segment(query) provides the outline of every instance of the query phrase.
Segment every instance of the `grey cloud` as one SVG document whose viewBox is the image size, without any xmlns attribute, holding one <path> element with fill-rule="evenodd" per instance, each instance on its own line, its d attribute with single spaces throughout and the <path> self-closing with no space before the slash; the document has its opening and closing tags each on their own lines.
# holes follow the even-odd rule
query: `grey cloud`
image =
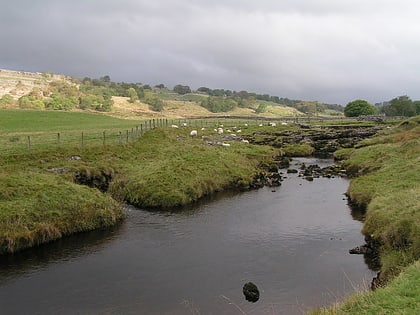
<svg viewBox="0 0 420 315">
<path fill-rule="evenodd" d="M 87 76 L 96 77 L 108 74 L 115 80 L 151 83 L 164 83 L 169 86 L 181 83 L 197 88 L 201 86 L 253 91 L 292 98 L 310 99 L 343 104 L 356 98 L 364 98 L 372 102 L 380 101 L 404 94 L 420 100 L 420 80 L 416 70 L 420 68 L 420 24 L 418 20 L 420 5 L 415 0 L 391 1 L 373 1 L 352 0 L 333 1 L 321 0 L 285 1 L 264 0 L 258 1 L 229 0 L 225 1 L 184 0 L 164 1 L 107 0 L 65 1 L 48 0 L 30 1 L 16 0 L 5 3 L 0 12 L 0 41 L 5 44 L 0 51 L 0 67 L 39 71 L 53 71 L 81 77 Z"/>
</svg>

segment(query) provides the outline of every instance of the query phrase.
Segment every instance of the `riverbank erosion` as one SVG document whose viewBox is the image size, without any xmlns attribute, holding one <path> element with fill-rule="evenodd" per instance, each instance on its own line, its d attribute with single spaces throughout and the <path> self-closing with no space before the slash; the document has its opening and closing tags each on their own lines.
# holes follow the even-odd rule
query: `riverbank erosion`
<svg viewBox="0 0 420 315">
<path fill-rule="evenodd" d="M 379 136 L 360 142 L 355 148 L 339 150 L 335 154 L 337 159 L 343 160 L 342 165 L 352 178 L 348 191 L 348 196 L 352 204 L 365 211 L 364 225 L 362 231 L 370 241 L 376 243 L 379 251 L 380 259 L 380 272 L 373 282 L 374 292 L 357 294 L 341 304 L 336 305 L 330 308 L 319 310 L 314 314 L 358 314 L 362 311 L 367 314 L 379 314 L 392 313 L 417 314 L 420 307 L 420 290 L 418 285 L 420 277 L 419 261 L 420 257 L 420 116 L 403 122 L 397 127 Z"/>
<path fill-rule="evenodd" d="M 7 156 L 0 161 L 0 254 L 9 253 L 48 242 L 73 233 L 109 227 L 118 223 L 124 216 L 123 204 L 127 203 L 140 207 L 153 209 L 172 208 L 186 205 L 219 191 L 228 190 L 246 190 L 259 187 L 267 182 L 271 159 L 278 154 L 277 150 L 266 146 L 256 146 L 234 140 L 228 145 L 210 145 L 201 138 L 190 136 L 190 131 L 186 129 L 161 128 L 147 132 L 135 143 L 80 150 L 67 148 L 41 153 L 16 156 Z"/>
</svg>

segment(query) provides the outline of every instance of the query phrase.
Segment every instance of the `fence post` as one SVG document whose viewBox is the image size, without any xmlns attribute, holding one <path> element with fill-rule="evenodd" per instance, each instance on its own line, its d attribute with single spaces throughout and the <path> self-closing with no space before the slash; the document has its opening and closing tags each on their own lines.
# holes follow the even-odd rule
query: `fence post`
<svg viewBox="0 0 420 315">
<path fill-rule="evenodd" d="M 140 134 L 142 137 L 143 133 L 143 124 L 140 124 Z"/>
<path fill-rule="evenodd" d="M 105 146 L 105 139 L 106 135 L 105 137 L 106 132 L 104 130 L 103 132 L 103 146 Z"/>
<path fill-rule="evenodd" d="M 28 148 L 29 154 L 31 151 L 31 139 L 29 135 L 28 137 Z"/>
<path fill-rule="evenodd" d="M 121 146 L 122 142 L 122 133 L 123 132 L 119 131 L 119 143 Z"/>
<path fill-rule="evenodd" d="M 57 133 L 57 146 L 59 149 L 60 145 L 60 133 Z"/>
<path fill-rule="evenodd" d="M 84 132 L 82 132 L 81 139 L 81 148 L 83 151 L 84 147 Z"/>
<path fill-rule="evenodd" d="M 129 143 L 129 132 L 130 131 L 126 130 L 126 143 Z"/>
</svg>

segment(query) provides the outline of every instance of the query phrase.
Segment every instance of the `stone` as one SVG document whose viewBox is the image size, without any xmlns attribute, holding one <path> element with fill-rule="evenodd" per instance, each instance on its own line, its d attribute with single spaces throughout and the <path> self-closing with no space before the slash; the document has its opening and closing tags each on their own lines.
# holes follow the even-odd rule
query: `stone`
<svg viewBox="0 0 420 315">
<path fill-rule="evenodd" d="M 259 299 L 259 291 L 257 287 L 254 283 L 250 282 L 247 282 L 243 287 L 243 293 L 245 296 L 246 300 L 253 303 L 258 301 Z"/>
</svg>

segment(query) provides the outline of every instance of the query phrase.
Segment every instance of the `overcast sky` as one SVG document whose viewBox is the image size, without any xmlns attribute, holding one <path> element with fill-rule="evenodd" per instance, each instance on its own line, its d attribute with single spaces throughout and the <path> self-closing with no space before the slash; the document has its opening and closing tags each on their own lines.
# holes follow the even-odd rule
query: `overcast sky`
<svg viewBox="0 0 420 315">
<path fill-rule="evenodd" d="M 171 88 L 177 84 L 184 84 L 196 89 L 201 86 L 248 91 L 298 99 L 344 104 L 355 99 L 365 99 L 373 103 L 407 95 L 416 100 L 420 100 L 420 0 L 175 0 L 0 0 L 0 68 L 31 71 L 50 71 L 78 77 L 98 78 L 108 74 L 113 81 L 140 82 L 152 85 L 162 83 Z"/>
</svg>

